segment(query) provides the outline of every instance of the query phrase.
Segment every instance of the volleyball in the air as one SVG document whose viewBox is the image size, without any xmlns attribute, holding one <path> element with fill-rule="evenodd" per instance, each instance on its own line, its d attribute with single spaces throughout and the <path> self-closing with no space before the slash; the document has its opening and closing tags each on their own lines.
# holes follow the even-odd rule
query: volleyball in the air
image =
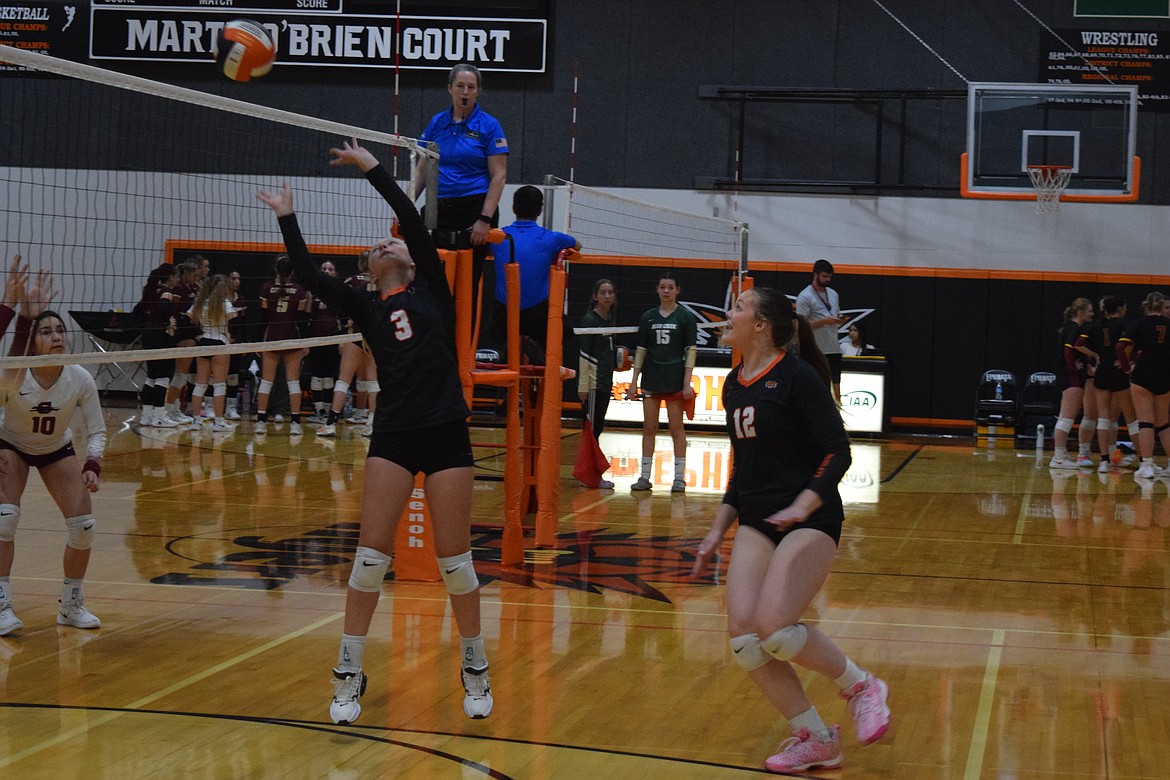
<svg viewBox="0 0 1170 780">
<path fill-rule="evenodd" d="M 615 367 L 617 371 L 626 371 L 632 369 L 632 360 L 629 349 L 623 346 L 618 346 L 616 352 L 616 365 Z"/>
<path fill-rule="evenodd" d="M 234 20 L 225 24 L 217 40 L 217 50 L 216 61 L 223 73 L 230 79 L 241 82 L 245 82 L 265 75 L 272 69 L 276 55 L 275 43 L 266 29 L 258 23 L 250 20 Z"/>
</svg>

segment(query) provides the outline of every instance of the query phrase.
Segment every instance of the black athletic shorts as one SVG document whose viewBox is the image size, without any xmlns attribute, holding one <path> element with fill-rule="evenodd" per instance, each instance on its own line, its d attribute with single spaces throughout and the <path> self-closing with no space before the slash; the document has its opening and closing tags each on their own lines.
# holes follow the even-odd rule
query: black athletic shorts
<svg viewBox="0 0 1170 780">
<path fill-rule="evenodd" d="M 827 361 L 831 376 L 832 383 L 836 384 L 840 384 L 842 375 L 843 359 L 841 353 L 829 353 L 824 355 Z"/>
<path fill-rule="evenodd" d="M 1170 379 L 1161 370 L 1143 370 L 1140 364 L 1135 367 L 1130 376 L 1131 385 L 1139 386 L 1156 396 L 1170 393 Z"/>
<path fill-rule="evenodd" d="M 834 540 L 835 545 L 839 545 L 844 519 L 814 515 L 805 521 L 782 531 L 772 524 L 763 520 L 753 521 L 740 520 L 740 524 L 750 527 L 758 531 L 766 537 L 774 544 L 778 546 L 781 540 L 792 531 L 801 528 L 811 528 L 823 532 Z"/>
<path fill-rule="evenodd" d="M 1130 389 L 1130 379 L 1121 369 L 1115 366 L 1101 365 L 1092 379 L 1094 386 L 1099 390 L 1110 392 L 1120 392 Z"/>
<path fill-rule="evenodd" d="M 420 429 L 380 433 L 375 431 L 371 437 L 367 458 L 378 457 L 399 465 L 414 475 L 420 472 L 428 475 L 449 469 L 474 466 L 467 422 L 462 419 Z"/>
<path fill-rule="evenodd" d="M 39 469 L 76 454 L 74 447 L 72 443 L 67 444 L 63 447 L 51 453 L 39 455 L 25 453 L 12 444 L 0 438 L 0 450 L 9 450 L 19 455 L 29 467 Z"/>
<path fill-rule="evenodd" d="M 330 378 L 336 379 L 340 369 L 340 351 L 337 345 L 323 345 L 311 348 L 305 362 L 305 370 L 311 377 Z"/>
</svg>

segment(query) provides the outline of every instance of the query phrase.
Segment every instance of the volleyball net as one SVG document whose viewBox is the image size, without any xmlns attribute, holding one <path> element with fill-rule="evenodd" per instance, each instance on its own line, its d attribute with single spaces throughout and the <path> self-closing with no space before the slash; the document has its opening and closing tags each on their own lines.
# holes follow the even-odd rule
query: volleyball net
<svg viewBox="0 0 1170 780">
<path fill-rule="evenodd" d="M 676 269 L 684 293 L 680 300 L 697 316 L 701 330 L 714 330 L 722 325 L 723 313 L 731 300 L 733 276 L 739 281 L 747 271 L 749 229 L 747 223 L 663 206 L 552 177 L 548 183 L 554 188 L 558 224 L 582 243 L 582 259 L 605 267 L 605 276 L 613 281 L 625 311 L 648 308 L 658 302 L 653 288 L 658 271 Z M 687 267 L 695 264 L 725 268 L 727 273 L 721 308 L 710 303 L 696 304 L 688 295 Z M 580 298 L 593 279 L 587 273 L 569 274 L 576 298 Z M 637 333 L 637 327 L 575 329 L 576 334 Z M 714 337 L 700 336 L 701 346 L 714 345 Z"/>
<path fill-rule="evenodd" d="M 328 149 L 355 137 L 401 178 L 408 179 L 416 161 L 423 160 L 427 183 L 425 203 L 433 203 L 437 155 L 410 138 L 270 108 L 4 46 L 0 59 L 23 69 L 0 80 L 0 189 L 0 258 L 6 268 L 13 255 L 21 254 L 32 269 L 52 272 L 58 295 L 50 307 L 56 311 L 111 314 L 132 312 L 150 271 L 164 262 L 178 263 L 197 255 L 209 260 L 211 274 L 239 271 L 242 299 L 250 299 L 265 280 L 273 279 L 273 258 L 284 249 L 272 210 L 255 199 L 258 189 L 274 190 L 287 180 L 294 190 L 298 215 L 315 258 L 334 262 L 341 277 L 355 272 L 358 253 L 389 232 L 392 216 L 384 201 L 354 169 L 330 169 Z M 85 324 L 66 322 L 74 333 L 73 352 L 93 347 L 80 334 Z M 52 362 L 102 362 L 100 358 L 73 354 Z"/>
</svg>

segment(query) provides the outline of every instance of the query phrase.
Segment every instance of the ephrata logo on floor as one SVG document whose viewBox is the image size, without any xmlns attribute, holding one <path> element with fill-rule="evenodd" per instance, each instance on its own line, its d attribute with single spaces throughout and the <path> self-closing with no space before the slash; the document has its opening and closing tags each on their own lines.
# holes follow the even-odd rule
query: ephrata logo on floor
<svg viewBox="0 0 1170 780">
<path fill-rule="evenodd" d="M 638 537 L 626 532 L 587 531 L 558 534 L 557 548 L 526 550 L 524 565 L 504 567 L 501 563 L 502 532 L 493 530 L 474 534 L 472 544 L 476 573 L 483 586 L 496 580 L 533 588 L 557 586 L 594 593 L 612 590 L 670 603 L 666 595 L 648 583 L 689 584 L 717 584 L 725 578 L 725 562 L 712 566 L 701 580 L 693 580 L 690 575 L 700 538 Z M 199 562 L 192 551 L 203 541 L 196 537 L 181 537 L 166 543 L 167 552 L 193 563 L 186 571 L 168 573 L 150 579 L 154 584 L 228 587 L 261 590 L 280 589 L 298 577 L 325 575 L 342 585 L 348 581 L 359 530 L 358 523 L 340 523 L 290 538 L 270 539 L 258 536 L 241 536 L 231 540 L 238 550 L 221 555 L 214 560 Z"/>
</svg>

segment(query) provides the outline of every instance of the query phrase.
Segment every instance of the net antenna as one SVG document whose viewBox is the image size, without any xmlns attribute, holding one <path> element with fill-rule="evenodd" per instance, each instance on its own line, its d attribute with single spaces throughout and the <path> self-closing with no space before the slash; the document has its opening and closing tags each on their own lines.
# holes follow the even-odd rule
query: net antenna
<svg viewBox="0 0 1170 780">
<path fill-rule="evenodd" d="M 1028 165 L 1027 169 L 1029 176 L 1036 191 L 1036 210 L 1038 214 L 1051 214 L 1059 211 L 1059 203 L 1061 195 L 1068 187 L 1073 170 L 1071 166 L 1057 165 Z"/>
<path fill-rule="evenodd" d="M 59 311 L 132 312 L 152 268 L 199 253 L 211 259 L 212 273 L 240 270 L 246 288 L 271 278 L 272 259 L 283 247 L 271 210 L 256 200 L 256 191 L 278 189 L 285 180 L 293 187 L 297 213 L 315 254 L 348 260 L 390 232 L 390 214 L 383 199 L 353 170 L 331 169 L 328 150 L 353 137 L 372 150 L 389 170 L 394 156 L 407 153 L 436 171 L 438 154 L 412 138 L 275 109 L 6 46 L 0 49 L 0 60 L 24 70 L 0 80 L 0 104 L 14 108 L 0 115 L 0 255 L 6 261 L 19 252 L 33 268 L 53 272 L 59 295 L 52 307 Z M 90 347 L 70 322 L 74 353 Z M 427 215 L 436 213 L 434 187 L 426 188 Z"/>
</svg>

